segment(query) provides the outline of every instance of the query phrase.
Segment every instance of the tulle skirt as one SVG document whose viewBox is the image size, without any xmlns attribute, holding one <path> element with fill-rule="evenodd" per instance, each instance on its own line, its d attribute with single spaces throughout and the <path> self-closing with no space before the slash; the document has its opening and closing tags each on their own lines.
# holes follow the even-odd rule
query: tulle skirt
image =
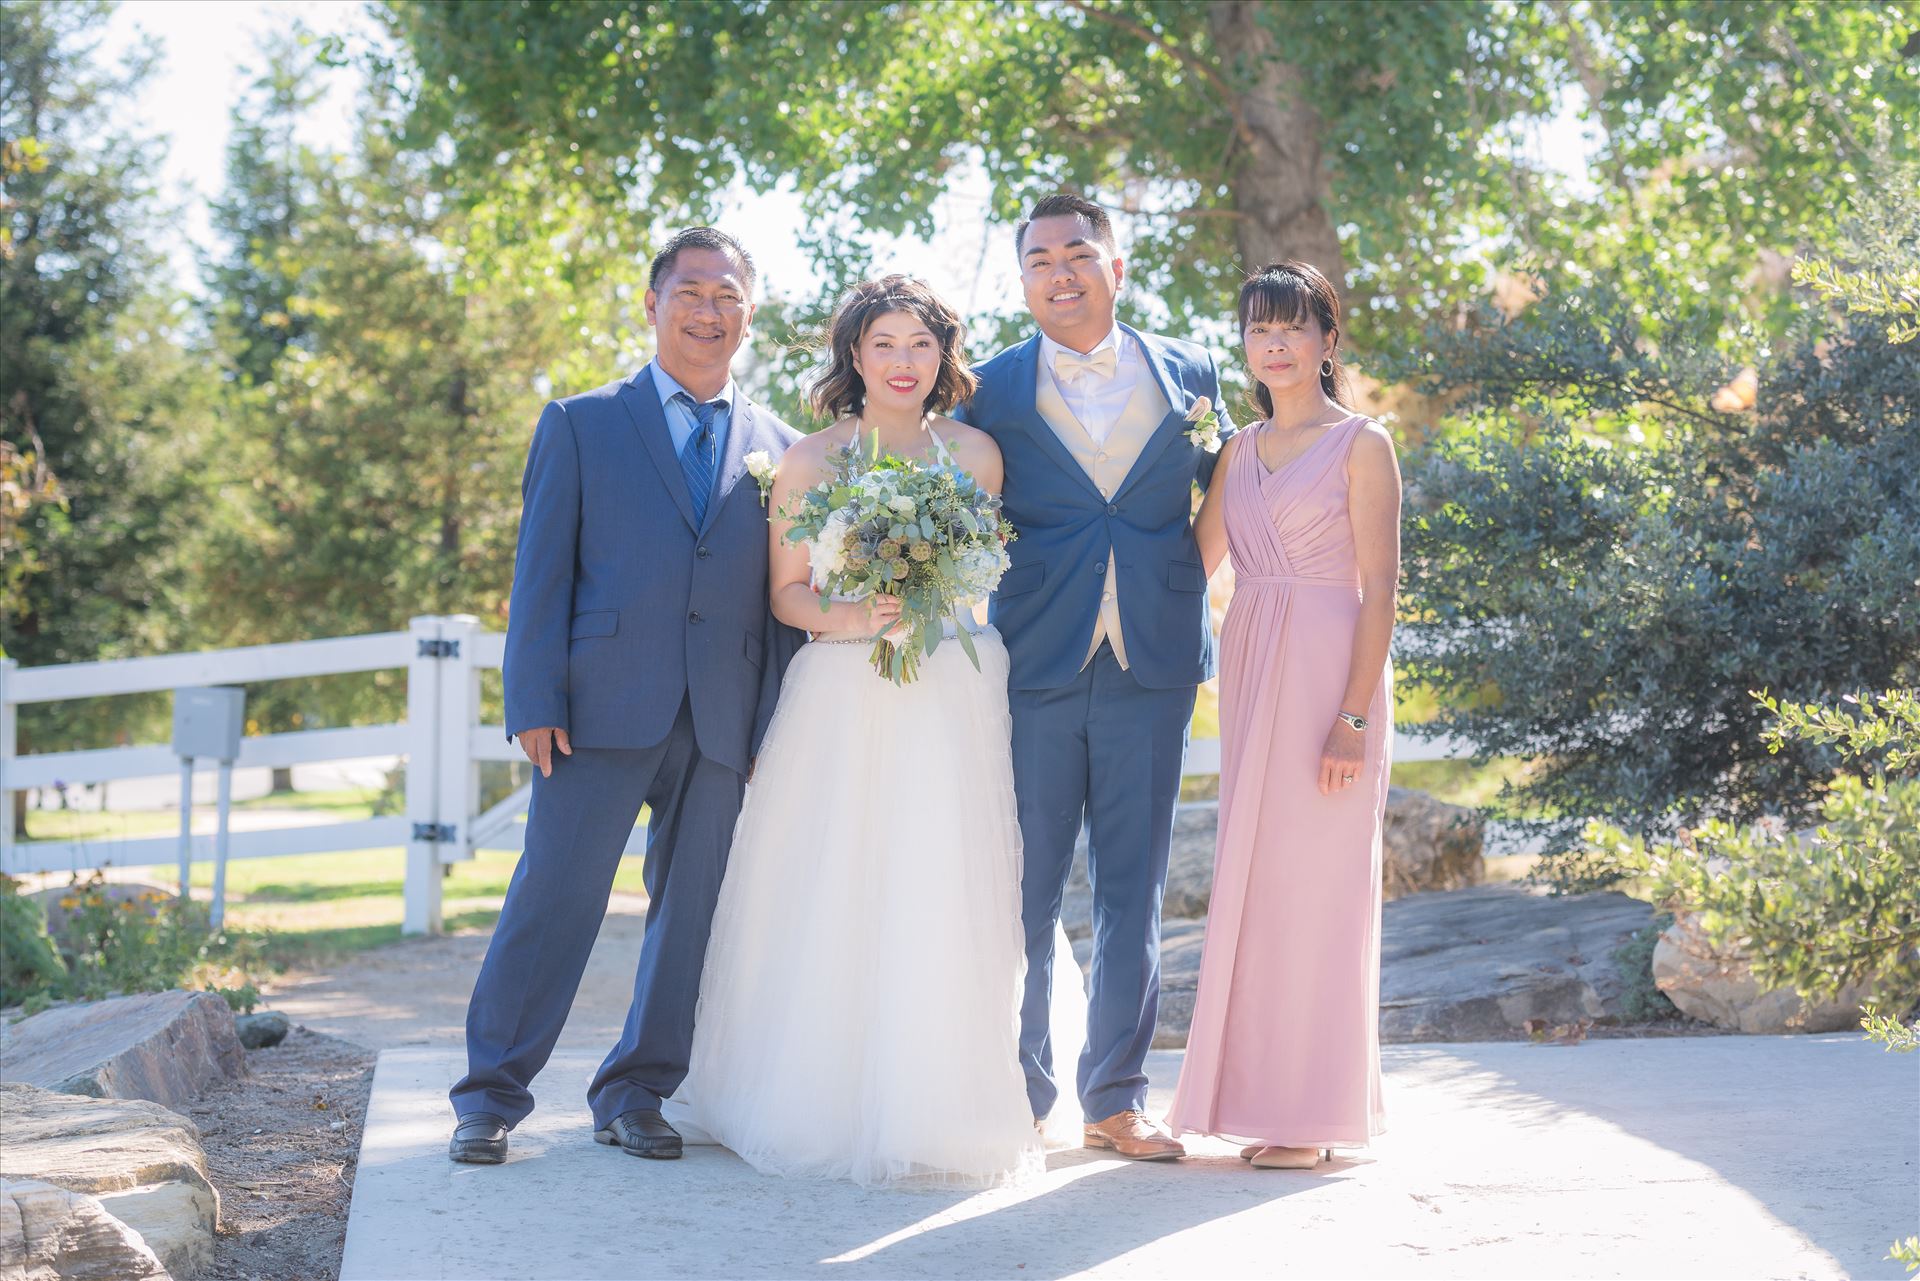
<svg viewBox="0 0 1920 1281">
<path fill-rule="evenodd" d="M 809 642 L 792 662 L 739 819 L 703 972 L 689 1076 L 670 1111 L 766 1173 L 848 1179 L 863 1185 L 989 1186 L 1038 1169 L 1042 1154 L 1017 1057 L 1017 1009 L 1024 964 L 1020 887 L 1021 851 L 1011 772 L 1006 650 L 991 628 L 974 634 L 980 671 L 953 640 L 923 661 L 918 680 L 898 688 L 873 672 L 866 643 Z M 1085 1009 L 1076 967 L 1061 966 L 1059 1018 L 1079 1041 Z"/>
</svg>

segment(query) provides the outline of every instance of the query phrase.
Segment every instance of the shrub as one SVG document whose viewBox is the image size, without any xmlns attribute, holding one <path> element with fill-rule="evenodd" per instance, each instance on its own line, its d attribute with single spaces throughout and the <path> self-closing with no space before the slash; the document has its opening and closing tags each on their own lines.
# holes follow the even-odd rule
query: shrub
<svg viewBox="0 0 1920 1281">
<path fill-rule="evenodd" d="M 1894 690 L 1836 707 L 1786 703 L 1761 695 L 1756 703 L 1774 718 L 1765 742 L 1781 751 L 1796 743 L 1830 747 L 1868 775 L 1836 774 L 1821 803 L 1822 823 L 1809 834 L 1711 820 L 1679 842 L 1650 842 L 1597 823 L 1588 832 L 1597 857 L 1618 874 L 1644 878 L 1662 906 L 1699 912 L 1702 926 L 1716 945 L 1745 954 L 1759 983 L 1768 988 L 1792 988 L 1809 1001 L 1829 1000 L 1851 985 L 1871 982 L 1879 1009 L 1865 1011 L 1865 1025 L 1893 1048 L 1913 1041 L 1914 1031 L 1898 1024 L 1920 1008 L 1920 695 Z"/>
<path fill-rule="evenodd" d="M 0 874 L 0 1005 L 15 1005 L 60 985 L 66 977 L 66 967 L 47 932 L 44 915 L 38 904 L 20 893 L 20 881 Z"/>
</svg>

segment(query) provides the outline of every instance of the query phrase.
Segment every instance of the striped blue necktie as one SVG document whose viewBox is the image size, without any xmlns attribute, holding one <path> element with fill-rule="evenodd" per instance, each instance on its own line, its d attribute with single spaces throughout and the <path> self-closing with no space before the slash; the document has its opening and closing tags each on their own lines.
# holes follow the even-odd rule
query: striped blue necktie
<svg viewBox="0 0 1920 1281">
<path fill-rule="evenodd" d="M 713 425 L 715 419 L 725 406 L 724 400 L 697 404 L 689 394 L 682 392 L 675 396 L 694 416 L 698 425 L 679 456 L 693 503 L 696 525 L 703 525 L 715 475 L 715 440 Z"/>
</svg>

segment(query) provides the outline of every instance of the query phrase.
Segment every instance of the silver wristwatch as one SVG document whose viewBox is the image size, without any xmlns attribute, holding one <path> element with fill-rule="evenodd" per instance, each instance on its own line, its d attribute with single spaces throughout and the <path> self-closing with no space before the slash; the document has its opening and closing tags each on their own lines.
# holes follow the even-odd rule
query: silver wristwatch
<svg viewBox="0 0 1920 1281">
<path fill-rule="evenodd" d="M 1357 732 L 1364 732 L 1368 727 L 1368 721 L 1362 716 L 1340 710 L 1337 717 Z"/>
</svg>

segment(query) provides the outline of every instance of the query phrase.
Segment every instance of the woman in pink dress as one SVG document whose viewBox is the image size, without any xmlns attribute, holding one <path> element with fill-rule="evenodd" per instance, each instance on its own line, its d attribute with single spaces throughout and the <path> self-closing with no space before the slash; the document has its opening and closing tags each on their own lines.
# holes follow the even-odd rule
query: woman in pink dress
<svg viewBox="0 0 1920 1281">
<path fill-rule="evenodd" d="M 1228 439 L 1195 527 L 1209 574 L 1230 551 L 1236 584 L 1223 630 L 1220 710 L 1222 761 L 1218 840 L 1210 914 L 1186 1057 L 1169 1119 L 1172 1130 L 1228 1137 L 1247 1145 L 1241 1154 L 1261 1168 L 1311 1168 L 1335 1148 L 1363 1146 L 1382 1129 L 1377 1026 L 1382 829 L 1392 735 L 1390 647 L 1398 574 L 1399 474 L 1391 438 L 1382 427 L 1345 407 L 1346 383 L 1338 358 L 1340 302 L 1326 277 L 1306 263 L 1268 265 L 1244 282 L 1237 311 L 1263 420 Z"/>
</svg>

